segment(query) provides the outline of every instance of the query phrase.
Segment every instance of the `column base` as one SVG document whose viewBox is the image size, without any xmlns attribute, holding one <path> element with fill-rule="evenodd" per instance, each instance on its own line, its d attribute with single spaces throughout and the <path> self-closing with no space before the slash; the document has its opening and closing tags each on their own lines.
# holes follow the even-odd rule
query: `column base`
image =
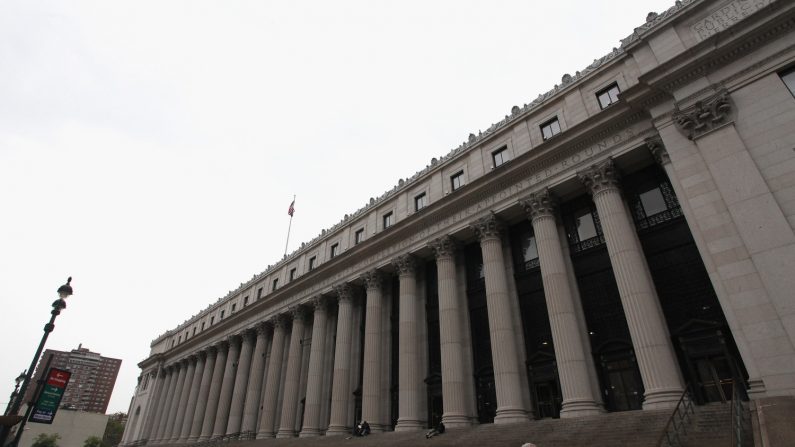
<svg viewBox="0 0 795 447">
<path fill-rule="evenodd" d="M 278 439 L 285 438 L 293 438 L 296 436 L 294 431 L 293 430 L 285 429 L 279 429 L 279 430 L 276 435 L 277 440 Z"/>
<path fill-rule="evenodd" d="M 524 409 L 518 408 L 503 407 L 496 410 L 496 415 L 494 421 L 495 424 L 502 424 L 525 423 L 530 421 L 530 418 Z"/>
<path fill-rule="evenodd" d="M 455 428 L 470 427 L 471 425 L 469 417 L 464 414 L 456 413 L 443 413 L 442 418 L 442 422 L 445 426 L 445 428 Z"/>
<path fill-rule="evenodd" d="M 275 433 L 271 432 L 258 432 L 256 436 L 256 439 L 271 439 L 275 437 Z M 201 439 L 198 441 L 201 442 Z"/>
<path fill-rule="evenodd" d="M 409 431 L 416 431 L 424 429 L 424 423 L 418 420 L 413 419 L 399 418 L 396 425 L 395 430 L 396 432 Z"/>
<path fill-rule="evenodd" d="M 647 391 L 644 395 L 644 401 L 641 407 L 645 410 L 668 409 L 675 408 L 681 398 L 684 390 L 681 388 L 670 388 L 668 389 L 660 389 L 652 391 Z"/>
<path fill-rule="evenodd" d="M 562 407 L 560 413 L 560 418 L 577 418 L 583 416 L 602 414 L 604 411 L 597 403 L 592 400 L 584 399 L 572 399 L 562 401 Z"/>
<path fill-rule="evenodd" d="M 326 436 L 336 436 L 348 434 L 352 433 L 352 428 L 336 425 L 330 425 L 326 432 Z"/>
<path fill-rule="evenodd" d="M 316 437 L 321 435 L 321 433 L 320 429 L 316 428 L 303 428 L 299 434 L 299 438 L 312 437 Z"/>
</svg>

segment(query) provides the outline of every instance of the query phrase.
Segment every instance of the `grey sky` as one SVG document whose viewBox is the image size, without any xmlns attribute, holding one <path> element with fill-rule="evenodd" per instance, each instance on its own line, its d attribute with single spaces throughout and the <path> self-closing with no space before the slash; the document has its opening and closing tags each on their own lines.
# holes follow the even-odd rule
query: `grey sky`
<svg viewBox="0 0 795 447">
<path fill-rule="evenodd" d="M 563 73 L 574 73 L 609 52 L 653 11 L 663 12 L 674 0 L 466 1 L 140 1 L 4 1 L 0 2 L 0 301 L 3 311 L 4 362 L 0 366 L 0 402 L 4 406 L 16 376 L 30 363 L 57 289 L 72 274 L 75 291 L 46 346 L 67 351 L 79 345 L 124 361 L 108 412 L 127 410 L 139 371 L 136 364 L 147 356 L 150 340 L 175 326 L 282 257 L 288 222 L 287 207 L 297 194 L 290 251 L 393 186 L 482 129 L 559 83 Z"/>
</svg>

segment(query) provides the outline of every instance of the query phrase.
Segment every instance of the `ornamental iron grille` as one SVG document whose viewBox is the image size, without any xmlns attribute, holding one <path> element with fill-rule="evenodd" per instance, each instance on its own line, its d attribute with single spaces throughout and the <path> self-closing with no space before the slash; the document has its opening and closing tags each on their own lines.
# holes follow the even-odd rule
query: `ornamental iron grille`
<svg viewBox="0 0 795 447">
<path fill-rule="evenodd" d="M 538 269 L 540 265 L 537 246 L 531 223 L 529 221 L 525 221 L 512 227 L 510 232 L 514 262 L 515 277 L 523 273 Z"/>
<path fill-rule="evenodd" d="M 680 204 L 667 177 L 659 166 L 654 165 L 624 178 L 622 185 L 626 191 L 635 224 L 638 232 L 642 233 L 654 227 L 671 222 L 683 216 Z"/>
<path fill-rule="evenodd" d="M 562 211 L 563 219 L 571 254 L 574 256 L 594 248 L 602 246 L 605 242 L 599 216 L 589 195 L 583 195 L 573 200 L 562 205 Z"/>
</svg>

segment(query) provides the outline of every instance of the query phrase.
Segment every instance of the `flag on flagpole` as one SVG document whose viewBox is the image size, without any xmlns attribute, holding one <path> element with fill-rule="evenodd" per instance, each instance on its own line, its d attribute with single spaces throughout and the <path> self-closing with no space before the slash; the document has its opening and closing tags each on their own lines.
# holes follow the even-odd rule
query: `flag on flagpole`
<svg viewBox="0 0 795 447">
<path fill-rule="evenodd" d="M 293 215 L 295 210 L 294 209 L 294 204 L 295 200 L 293 200 L 290 205 L 288 209 L 288 214 L 291 218 Z"/>
</svg>

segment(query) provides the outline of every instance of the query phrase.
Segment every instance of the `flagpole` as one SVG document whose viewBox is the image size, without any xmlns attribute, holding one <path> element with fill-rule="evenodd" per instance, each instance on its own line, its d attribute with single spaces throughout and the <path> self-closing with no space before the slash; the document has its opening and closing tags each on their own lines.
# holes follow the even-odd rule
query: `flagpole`
<svg viewBox="0 0 795 447">
<path fill-rule="evenodd" d="M 288 231 L 285 245 L 285 249 L 284 256 L 286 256 L 289 242 L 290 231 L 291 229 L 291 225 L 293 217 L 293 212 L 290 212 L 290 219 L 288 227 Z M 292 211 L 294 205 L 295 199 L 296 196 L 294 194 L 294 198 L 291 204 L 291 209 Z"/>
</svg>

